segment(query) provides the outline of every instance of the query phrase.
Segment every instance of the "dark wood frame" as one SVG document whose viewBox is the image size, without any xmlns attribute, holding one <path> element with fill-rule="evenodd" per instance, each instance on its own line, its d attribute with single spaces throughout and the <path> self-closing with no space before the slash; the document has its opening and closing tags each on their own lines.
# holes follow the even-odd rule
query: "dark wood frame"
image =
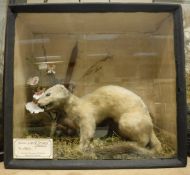
<svg viewBox="0 0 190 175">
<path fill-rule="evenodd" d="M 188 120 L 187 127 L 187 155 L 190 156 L 190 126 L 188 125 L 190 120 L 190 107 L 188 104 L 187 107 L 187 122 Z"/>
<path fill-rule="evenodd" d="M 170 167 L 181 167 L 186 166 L 187 159 L 186 144 L 186 101 L 185 84 L 184 61 L 184 53 L 182 9 L 180 5 L 152 4 L 121 4 L 123 3 L 115 4 L 75 4 L 40 4 L 20 5 L 16 5 L 11 2 L 8 8 L 8 13 L 6 43 L 5 71 L 4 78 L 4 113 L 5 129 L 4 131 L 5 135 L 4 146 L 5 153 L 4 160 L 6 168 L 17 168 L 40 169 L 108 169 L 113 168 L 117 169 L 126 168 L 147 168 Z M 153 13 L 162 12 L 170 12 L 173 14 L 174 24 L 174 43 L 176 63 L 176 71 L 177 77 L 176 81 L 177 119 L 177 145 L 178 149 L 176 158 L 167 159 L 125 160 L 19 160 L 13 159 L 13 90 L 14 86 L 13 82 L 14 64 L 14 48 L 15 26 L 15 21 L 17 13 L 54 13 L 79 12 L 83 13 L 98 12 L 102 13 L 107 12 L 155 12 Z"/>
</svg>

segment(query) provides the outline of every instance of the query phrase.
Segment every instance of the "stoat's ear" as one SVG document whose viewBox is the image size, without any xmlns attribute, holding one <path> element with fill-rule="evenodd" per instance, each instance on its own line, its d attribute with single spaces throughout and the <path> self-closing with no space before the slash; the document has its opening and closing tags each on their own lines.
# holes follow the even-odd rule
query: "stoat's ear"
<svg viewBox="0 0 190 175">
<path fill-rule="evenodd" d="M 65 90 L 65 89 L 72 93 L 73 93 L 75 86 L 73 83 L 69 83 L 64 85 L 60 84 L 60 85 L 63 90 Z"/>
<path fill-rule="evenodd" d="M 64 85 L 60 84 L 57 85 L 61 88 L 63 89 L 61 90 L 67 91 L 66 87 Z"/>
<path fill-rule="evenodd" d="M 61 84 L 59 85 L 63 92 L 65 97 L 69 97 L 71 93 L 69 91 L 64 85 Z"/>
<path fill-rule="evenodd" d="M 72 93 L 73 93 L 75 86 L 75 85 L 70 83 L 68 87 L 69 92 Z"/>
<path fill-rule="evenodd" d="M 73 93 L 75 86 L 74 84 L 69 83 L 68 86 L 62 85 L 60 85 L 62 89 L 66 91 L 67 90 L 71 93 Z"/>
</svg>

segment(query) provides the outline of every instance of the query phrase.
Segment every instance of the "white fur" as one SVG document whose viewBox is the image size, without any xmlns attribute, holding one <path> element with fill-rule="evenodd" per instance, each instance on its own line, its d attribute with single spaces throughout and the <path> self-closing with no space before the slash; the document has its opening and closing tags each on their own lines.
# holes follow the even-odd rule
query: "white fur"
<svg viewBox="0 0 190 175">
<path fill-rule="evenodd" d="M 135 142 L 142 147 L 145 147 L 149 144 L 151 148 L 157 151 L 161 149 L 161 145 L 154 132 L 153 128 L 153 124 L 147 108 L 141 98 L 134 93 L 124 88 L 117 86 L 110 85 L 102 87 L 87 95 L 81 98 L 79 98 L 72 94 L 62 85 L 55 85 L 47 90 L 41 98 L 39 99 L 38 104 L 41 106 L 46 106 L 47 104 L 47 109 L 52 109 L 57 108 L 65 110 L 68 116 L 80 130 L 80 145 L 83 150 L 89 149 L 90 141 L 94 136 L 96 125 L 108 117 L 111 117 L 114 121 L 118 123 L 119 131 L 121 135 L 127 137 L 131 141 Z M 48 96 L 45 95 L 48 94 Z"/>
</svg>

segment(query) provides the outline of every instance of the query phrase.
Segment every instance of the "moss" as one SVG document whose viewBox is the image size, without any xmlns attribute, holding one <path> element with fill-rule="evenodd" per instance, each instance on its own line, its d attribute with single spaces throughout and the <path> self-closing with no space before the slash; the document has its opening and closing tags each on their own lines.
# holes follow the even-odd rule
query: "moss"
<svg viewBox="0 0 190 175">
<path fill-rule="evenodd" d="M 170 137 L 171 136 L 166 133 L 160 130 L 158 131 L 157 129 L 156 134 L 160 141 L 162 145 L 162 150 L 159 154 L 158 156 L 165 158 L 177 157 L 176 156 L 176 151 L 173 147 L 175 146 L 171 144 L 173 143 L 172 142 Z"/>
</svg>

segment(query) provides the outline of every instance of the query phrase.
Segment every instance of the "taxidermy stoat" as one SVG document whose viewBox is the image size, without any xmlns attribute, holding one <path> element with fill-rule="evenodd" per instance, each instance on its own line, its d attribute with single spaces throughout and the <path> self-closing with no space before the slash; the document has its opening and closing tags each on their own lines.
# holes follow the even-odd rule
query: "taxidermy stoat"
<svg viewBox="0 0 190 175">
<path fill-rule="evenodd" d="M 140 97 L 134 93 L 124 88 L 117 86 L 110 85 L 99 88 L 93 92 L 86 95 L 80 98 L 70 93 L 63 85 L 58 84 L 46 90 L 44 94 L 38 101 L 38 105 L 46 110 L 59 109 L 59 110 L 63 109 L 66 113 L 69 121 L 72 121 L 72 126 L 80 131 L 80 146 L 81 150 L 85 152 L 90 149 L 90 143 L 94 136 L 96 126 L 108 117 L 112 118 L 118 126 L 118 131 L 121 136 L 126 138 L 130 141 L 128 145 L 124 146 L 115 146 L 115 148 L 107 148 L 107 152 L 113 149 L 117 152 L 128 152 L 134 151 L 138 153 L 139 152 L 143 154 L 150 154 L 161 151 L 161 144 L 154 132 L 153 128 L 153 124 L 148 110 L 146 106 Z"/>
</svg>

